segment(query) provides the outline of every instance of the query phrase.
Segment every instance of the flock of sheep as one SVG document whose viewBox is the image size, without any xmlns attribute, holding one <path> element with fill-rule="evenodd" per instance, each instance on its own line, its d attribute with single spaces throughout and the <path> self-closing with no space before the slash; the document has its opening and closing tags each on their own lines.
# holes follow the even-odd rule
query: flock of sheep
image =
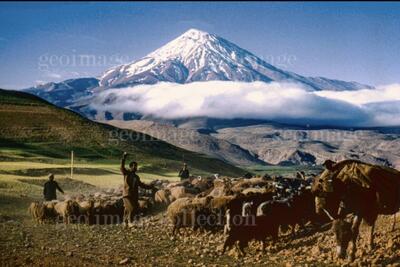
<svg viewBox="0 0 400 267">
<path fill-rule="evenodd" d="M 34 220 L 40 224 L 47 221 L 54 222 L 59 222 L 67 224 L 72 223 L 101 224 L 119 224 L 122 222 L 124 210 L 122 198 L 122 191 L 119 189 L 110 189 L 106 191 L 94 193 L 87 196 L 82 195 L 74 196 L 67 196 L 65 200 L 59 201 L 57 200 L 41 202 L 37 201 L 31 203 L 28 210 Z M 152 194 L 147 193 L 142 195 L 139 200 L 139 213 L 146 213 L 152 206 L 153 202 L 150 196 Z"/>
<path fill-rule="evenodd" d="M 171 183 L 167 181 L 157 180 L 151 182 L 159 191 L 140 190 L 139 207 L 141 216 L 155 207 L 167 207 L 167 216 L 172 226 L 172 236 L 182 232 L 186 228 L 202 231 L 224 231 L 226 237 L 223 247 L 223 252 L 237 243 L 239 251 L 244 255 L 244 249 L 252 239 L 259 240 L 265 248 L 265 241 L 269 238 L 275 241 L 278 237 L 280 232 L 291 229 L 293 235 L 297 226 L 303 226 L 310 222 L 315 222 L 317 217 L 314 206 L 314 198 L 311 192 L 312 179 L 301 179 L 263 176 L 255 178 L 220 178 L 216 175 L 211 177 L 193 177 L 184 181 Z M 65 223 L 110 224 L 118 224 L 122 222 L 123 213 L 122 190 L 118 189 L 110 190 L 99 193 L 93 194 L 86 197 L 82 195 L 67 199 L 63 201 L 41 202 L 32 202 L 29 209 L 32 216 L 39 224 L 47 220 L 61 220 Z"/>
<path fill-rule="evenodd" d="M 167 207 L 167 215 L 172 225 L 172 234 L 176 234 L 181 228 L 190 227 L 195 230 L 224 231 L 226 237 L 223 248 L 223 252 L 229 247 L 233 247 L 237 242 L 239 251 L 244 255 L 244 249 L 251 240 L 259 240 L 265 249 L 266 238 L 276 240 L 280 231 L 290 228 L 293 235 L 297 225 L 303 226 L 309 222 L 317 222 L 317 216 L 314 207 L 314 198 L 312 194 L 310 185 L 313 180 L 297 179 L 288 179 L 277 177 L 273 179 L 264 176 L 263 178 L 239 179 L 216 179 L 208 178 L 182 182 L 178 186 L 175 184 L 155 194 L 157 200 L 157 194 L 162 195 L 164 203 L 168 205 L 168 197 L 177 198 Z M 199 190 L 200 188 L 205 189 L 195 196 L 190 195 L 190 190 Z M 174 195 L 179 190 L 175 187 L 179 188 L 180 195 Z"/>
</svg>

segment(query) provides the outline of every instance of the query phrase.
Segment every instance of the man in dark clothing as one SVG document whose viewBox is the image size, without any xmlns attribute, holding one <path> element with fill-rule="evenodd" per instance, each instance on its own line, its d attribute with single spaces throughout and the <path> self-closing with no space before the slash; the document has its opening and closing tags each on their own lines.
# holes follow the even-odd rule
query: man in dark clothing
<svg viewBox="0 0 400 267">
<path fill-rule="evenodd" d="M 124 177 L 123 198 L 124 208 L 124 215 L 123 219 L 125 226 L 133 226 L 132 222 L 134 218 L 138 211 L 139 203 L 138 204 L 139 195 L 138 188 L 141 187 L 145 189 L 154 189 L 154 187 L 141 182 L 139 177 L 136 173 L 137 169 L 137 162 L 133 161 L 129 163 L 129 169 L 125 169 L 125 161 L 128 153 L 124 152 L 120 168 L 122 173 Z"/>
<path fill-rule="evenodd" d="M 183 167 L 179 172 L 178 176 L 179 176 L 181 181 L 185 179 L 188 179 L 190 175 L 189 172 L 188 168 L 187 170 L 187 165 L 188 164 L 184 163 Z"/>
<path fill-rule="evenodd" d="M 64 193 L 65 192 L 61 189 L 56 181 L 54 181 L 54 174 L 49 174 L 49 181 L 47 181 L 44 185 L 44 191 L 43 189 L 44 199 L 47 201 L 57 200 L 56 192 L 56 190 L 59 190 L 63 195 Z"/>
</svg>

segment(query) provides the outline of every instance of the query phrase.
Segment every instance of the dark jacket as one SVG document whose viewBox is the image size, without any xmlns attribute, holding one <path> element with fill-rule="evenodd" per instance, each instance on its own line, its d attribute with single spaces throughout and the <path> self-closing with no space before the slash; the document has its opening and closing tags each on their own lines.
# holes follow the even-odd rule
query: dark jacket
<svg viewBox="0 0 400 267">
<path fill-rule="evenodd" d="M 56 181 L 47 181 L 44 185 L 44 187 L 43 194 L 46 201 L 56 200 L 57 198 L 56 194 L 56 190 L 58 190 L 63 193 L 65 192 L 61 189 Z"/>
<path fill-rule="evenodd" d="M 183 170 L 185 169 L 181 169 L 179 173 L 179 178 L 180 176 L 181 180 L 186 179 L 188 179 L 190 175 L 189 172 L 189 170 L 187 169 Z"/>
<path fill-rule="evenodd" d="M 126 169 L 125 166 L 125 159 L 124 157 L 121 161 L 121 166 L 120 168 L 124 178 L 123 197 L 127 197 L 129 198 L 136 203 L 137 201 L 138 203 L 139 195 L 138 188 L 141 187 L 145 189 L 153 189 L 153 187 L 144 183 L 141 182 L 139 177 L 136 173 Z"/>
</svg>

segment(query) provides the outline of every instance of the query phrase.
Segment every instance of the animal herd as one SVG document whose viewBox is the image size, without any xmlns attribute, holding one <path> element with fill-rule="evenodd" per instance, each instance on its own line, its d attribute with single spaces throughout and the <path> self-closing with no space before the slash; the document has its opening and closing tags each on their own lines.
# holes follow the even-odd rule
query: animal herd
<svg viewBox="0 0 400 267">
<path fill-rule="evenodd" d="M 280 230 L 291 228 L 293 236 L 297 225 L 301 227 L 311 221 L 317 221 L 317 215 L 314 208 L 314 198 L 311 192 L 310 180 L 295 180 L 276 177 L 272 180 L 260 178 L 220 180 L 215 180 L 207 195 L 201 194 L 195 197 L 183 197 L 171 203 L 167 209 L 167 215 L 172 225 L 172 235 L 177 234 L 181 228 L 191 227 L 193 230 L 200 229 L 212 231 L 224 231 L 226 237 L 223 247 L 223 253 L 227 248 L 236 246 L 243 255 L 244 249 L 251 240 L 259 240 L 265 248 L 266 238 L 277 239 Z"/>
<path fill-rule="evenodd" d="M 252 240 L 259 241 L 264 251 L 268 242 L 275 242 L 282 236 L 295 237 L 298 229 L 312 228 L 317 230 L 323 225 L 332 224 L 332 229 L 336 236 L 338 257 L 345 257 L 348 243 L 354 243 L 348 259 L 354 260 L 358 230 L 362 219 L 372 227 L 370 244 L 373 249 L 373 232 L 375 220 L 379 214 L 395 214 L 400 208 L 400 172 L 391 168 L 371 165 L 357 161 L 348 160 L 337 163 L 327 162 L 324 172 L 317 177 L 300 175 L 296 178 L 272 177 L 268 176 L 253 178 L 222 178 L 216 175 L 209 177 L 195 177 L 179 182 L 172 183 L 158 180 L 152 182 L 159 190 L 155 192 L 140 191 L 140 211 L 144 213 L 156 206 L 166 207 L 166 215 L 171 225 L 171 235 L 186 234 L 193 231 L 184 231 L 188 228 L 195 231 L 223 232 L 225 236 L 222 252 L 235 247 L 241 255 L 245 255 L 245 249 Z M 118 191 L 108 194 L 101 194 L 55 202 L 33 202 L 29 208 L 34 219 L 41 223 L 49 219 L 60 218 L 65 223 L 118 223 L 123 214 L 123 204 Z M 384 195 L 390 192 L 390 197 Z M 365 205 L 367 200 L 370 205 Z"/>
<path fill-rule="evenodd" d="M 122 194 L 113 190 L 109 190 L 108 193 L 96 193 L 86 197 L 82 195 L 74 197 L 70 197 L 62 201 L 56 201 L 58 200 L 41 202 L 37 201 L 31 203 L 28 210 L 32 217 L 38 224 L 42 224 L 46 222 L 59 222 L 67 224 L 73 223 L 88 224 L 118 224 L 122 222 L 124 209 L 123 207 Z M 141 213 L 145 213 L 151 208 L 154 203 L 151 197 L 143 195 L 139 200 L 139 208 Z"/>
</svg>

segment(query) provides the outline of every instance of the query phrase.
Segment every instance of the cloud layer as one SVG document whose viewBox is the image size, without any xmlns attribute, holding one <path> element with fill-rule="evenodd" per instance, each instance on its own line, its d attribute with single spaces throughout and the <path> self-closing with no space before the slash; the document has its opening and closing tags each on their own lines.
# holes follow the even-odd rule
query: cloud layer
<svg viewBox="0 0 400 267">
<path fill-rule="evenodd" d="M 245 118 L 273 120 L 283 122 L 292 122 L 341 126 L 377 126 L 400 125 L 400 84 L 383 86 L 373 90 L 366 89 L 357 91 L 346 91 L 342 92 L 328 91 L 311 92 L 297 84 L 283 83 L 270 83 L 258 82 L 248 83 L 224 81 L 210 81 L 208 82 L 196 82 L 187 84 L 161 83 L 153 85 L 141 85 L 133 87 L 106 90 L 97 95 L 91 105 L 95 110 L 117 112 L 133 112 L 163 118 L 170 119 L 205 116 L 216 118 Z"/>
</svg>

